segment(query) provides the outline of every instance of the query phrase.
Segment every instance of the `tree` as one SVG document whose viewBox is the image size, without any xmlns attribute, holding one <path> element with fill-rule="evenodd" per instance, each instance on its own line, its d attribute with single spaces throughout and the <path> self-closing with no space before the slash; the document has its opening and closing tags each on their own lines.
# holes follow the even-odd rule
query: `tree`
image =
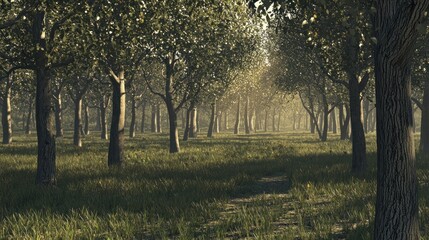
<svg viewBox="0 0 429 240">
<path fill-rule="evenodd" d="M 377 119 L 377 194 L 374 239 L 382 240 L 393 239 L 419 239 L 417 185 L 414 143 L 412 127 L 413 127 L 411 101 L 411 83 L 410 78 L 412 58 L 418 33 L 418 26 L 422 21 L 429 4 L 429 0 L 423 0 L 411 2 L 403 0 L 399 1 L 385 1 L 377 0 L 375 4 L 376 14 L 374 24 L 376 43 L 374 56 L 375 61 Z"/>
<path fill-rule="evenodd" d="M 125 4 L 116 1 L 112 2 L 108 1 L 94 1 L 89 13 L 89 21 L 91 25 L 87 31 L 87 36 L 98 47 L 93 50 L 94 57 L 100 64 L 105 73 L 109 74 L 112 90 L 112 118 L 111 122 L 108 161 L 108 166 L 120 166 L 124 160 L 125 111 L 126 103 L 126 92 L 125 90 L 126 72 L 130 72 L 129 76 L 132 76 L 131 72 L 140 64 L 143 52 L 139 51 L 144 43 L 141 30 L 144 19 L 144 2 L 135 0 L 129 1 Z"/>
<path fill-rule="evenodd" d="M 177 114 L 185 104 L 195 98 L 196 90 L 200 86 L 204 87 L 212 81 L 219 80 L 213 71 L 205 71 L 211 68 L 216 69 L 217 61 L 228 58 L 242 59 L 235 56 L 247 52 L 248 44 L 252 42 L 253 29 L 248 22 L 247 10 L 240 0 L 219 1 L 215 2 L 201 0 L 197 1 L 183 0 L 175 0 L 173 1 L 149 1 L 146 14 L 147 18 L 146 25 L 148 47 L 150 54 L 149 61 L 154 62 L 164 68 L 162 78 L 155 78 L 147 79 L 148 86 L 152 93 L 161 98 L 165 103 L 169 117 L 170 153 L 176 153 L 180 151 L 177 121 Z"/>
</svg>

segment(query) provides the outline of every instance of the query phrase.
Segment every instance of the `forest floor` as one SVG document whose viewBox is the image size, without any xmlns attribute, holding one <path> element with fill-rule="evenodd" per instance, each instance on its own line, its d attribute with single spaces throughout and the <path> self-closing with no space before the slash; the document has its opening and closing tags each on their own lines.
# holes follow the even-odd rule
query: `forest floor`
<svg viewBox="0 0 429 240">
<path fill-rule="evenodd" d="M 337 135 L 331 135 L 328 142 L 320 143 L 315 136 L 305 133 L 287 133 L 242 135 L 220 134 L 211 139 L 201 137 L 182 144 L 183 153 L 170 155 L 167 150 L 167 135 L 146 134 L 126 141 L 126 161 L 121 169 L 108 169 L 107 164 L 108 141 L 98 140 L 98 133 L 93 133 L 84 139 L 84 147 L 79 149 L 72 145 L 72 135 L 69 131 L 64 138 L 58 139 L 57 164 L 58 185 L 53 189 L 34 186 L 37 153 L 35 136 L 16 135 L 12 146 L 0 145 L 0 239 L 239 239 L 243 238 L 268 239 L 370 239 L 374 213 L 375 191 L 375 136 L 369 135 L 368 142 L 369 171 L 364 175 L 357 176 L 350 173 L 351 157 L 351 145 L 349 141 L 339 141 Z M 421 233 L 425 239 L 429 239 L 429 161 L 418 157 L 418 164 Z"/>
</svg>

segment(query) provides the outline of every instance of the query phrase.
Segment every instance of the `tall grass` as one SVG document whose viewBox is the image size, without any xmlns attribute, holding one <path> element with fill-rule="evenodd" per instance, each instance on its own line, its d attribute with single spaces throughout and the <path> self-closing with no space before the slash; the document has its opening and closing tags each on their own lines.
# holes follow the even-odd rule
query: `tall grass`
<svg viewBox="0 0 429 240">
<path fill-rule="evenodd" d="M 126 141 L 126 163 L 121 169 L 109 169 L 106 162 L 108 142 L 100 140 L 94 136 L 85 137 L 83 149 L 72 147 L 71 133 L 66 133 L 66 137 L 58 141 L 58 186 L 54 188 L 37 187 L 34 183 L 36 163 L 36 136 L 17 136 L 13 145 L 0 147 L 0 239 L 221 239 L 225 238 L 288 239 L 370 239 L 374 214 L 375 188 L 375 139 L 370 135 L 368 142 L 370 169 L 363 177 L 350 174 L 351 148 L 349 141 L 331 140 L 322 144 L 312 135 L 304 133 L 260 134 L 241 136 L 221 134 L 212 139 L 201 138 L 182 143 L 183 153 L 172 155 L 167 152 L 168 136 L 147 134 Z M 420 202 L 421 229 L 423 237 L 429 239 L 429 161 L 419 158 Z"/>
</svg>

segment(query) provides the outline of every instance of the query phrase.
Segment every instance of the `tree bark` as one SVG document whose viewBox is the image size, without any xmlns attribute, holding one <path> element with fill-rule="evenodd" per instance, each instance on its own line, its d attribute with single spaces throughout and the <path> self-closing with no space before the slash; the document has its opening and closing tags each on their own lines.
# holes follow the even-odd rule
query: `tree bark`
<svg viewBox="0 0 429 240">
<path fill-rule="evenodd" d="M 281 119 L 281 115 L 282 109 L 279 110 L 279 111 L 277 123 L 277 132 L 280 132 Z"/>
<path fill-rule="evenodd" d="M 125 84 L 124 71 L 120 70 L 119 76 L 116 78 L 112 76 L 111 77 L 112 86 L 113 90 L 112 103 L 112 116 L 110 134 L 110 139 L 108 157 L 108 166 L 119 166 L 123 163 L 124 159 L 124 137 L 125 119 L 126 97 Z"/>
<path fill-rule="evenodd" d="M 333 109 L 332 110 L 332 111 L 330 115 L 331 115 L 332 129 L 333 134 L 337 134 L 337 127 L 336 112 L 335 108 Z"/>
<path fill-rule="evenodd" d="M 241 99 L 239 95 L 238 97 L 236 113 L 236 119 L 234 127 L 234 134 L 239 134 L 240 130 L 240 116 L 241 118 L 240 113 L 241 109 L 240 105 L 241 103 Z"/>
<path fill-rule="evenodd" d="M 276 132 L 276 125 L 275 118 L 276 112 L 275 108 L 273 108 L 272 121 L 272 131 L 275 132 Z"/>
<path fill-rule="evenodd" d="M 96 125 L 95 127 L 96 131 L 101 131 L 101 117 L 100 110 L 101 109 L 97 108 L 97 112 Z"/>
<path fill-rule="evenodd" d="M 38 156 L 37 165 L 36 184 L 41 185 L 56 185 L 56 179 L 55 174 L 56 170 L 56 147 L 54 123 L 54 112 L 53 114 L 54 105 L 52 99 L 52 87 L 48 65 L 48 58 L 45 49 L 47 49 L 46 39 L 41 37 L 45 27 L 45 12 L 43 11 L 37 10 L 34 15 L 32 30 L 33 30 L 33 42 L 36 49 L 34 55 L 36 67 L 35 71 L 36 79 L 36 123 L 38 143 Z"/>
<path fill-rule="evenodd" d="M 421 120 L 421 129 L 420 148 L 420 152 L 421 156 L 429 156 L 429 80 L 426 80 L 424 88 L 423 104 Z"/>
<path fill-rule="evenodd" d="M 82 99 L 81 97 L 77 97 L 74 101 L 75 105 L 74 125 L 74 130 L 73 141 L 75 146 L 82 147 L 81 132 L 82 134 L 82 121 L 81 117 L 82 107 Z"/>
<path fill-rule="evenodd" d="M 346 105 L 342 103 L 339 107 L 339 114 L 340 132 L 340 138 L 341 140 L 345 140 L 349 139 L 349 134 L 348 129 L 350 120 L 350 116 L 348 112 L 349 112 L 347 106 L 344 106 Z"/>
<path fill-rule="evenodd" d="M 142 101 L 142 108 L 141 123 L 140 131 L 141 133 L 145 133 L 145 126 L 146 110 L 146 102 L 144 101 Z"/>
<path fill-rule="evenodd" d="M 131 121 L 129 131 L 129 136 L 130 138 L 134 138 L 136 135 L 136 113 L 137 105 L 134 94 L 133 96 L 132 94 L 131 99 Z"/>
<path fill-rule="evenodd" d="M 183 140 L 186 141 L 188 140 L 190 136 L 190 132 L 192 132 L 191 125 L 191 123 L 192 113 L 195 107 L 195 105 L 192 101 L 189 107 L 186 111 L 186 115 L 185 126 L 184 131 Z"/>
<path fill-rule="evenodd" d="M 228 116 L 228 110 L 225 110 L 224 113 L 224 119 L 223 123 L 224 125 L 224 129 L 225 131 L 229 130 L 228 119 L 229 121 Z"/>
<path fill-rule="evenodd" d="M 161 112 L 160 105 L 159 103 L 156 107 L 156 130 L 158 133 L 162 133 L 162 129 Z M 177 119 L 177 116 L 176 117 Z"/>
<path fill-rule="evenodd" d="M 414 51 L 417 34 L 417 26 L 428 8 L 429 0 L 409 2 L 405 0 L 391 1 L 376 0 L 376 6 L 377 12 L 374 26 L 377 42 L 374 53 L 376 85 L 377 127 L 377 191 L 376 210 L 374 226 L 374 239 L 381 240 L 419 240 L 418 204 L 417 191 L 417 180 L 415 162 L 415 157 L 411 95 L 411 59 Z"/>
<path fill-rule="evenodd" d="M 101 136 L 100 134 L 101 139 L 106 140 L 108 140 L 107 127 L 107 118 L 106 116 L 107 112 L 107 108 L 109 104 L 110 98 L 105 95 L 104 94 L 100 101 L 99 106 L 100 112 Z"/>
<path fill-rule="evenodd" d="M 63 137 L 64 133 L 62 125 L 62 96 L 60 92 L 58 95 L 57 93 L 55 104 L 55 119 L 56 133 L 56 137 Z"/>
<path fill-rule="evenodd" d="M 11 104 L 11 97 L 12 77 L 13 76 L 9 75 L 6 80 L 5 85 L 2 102 L 2 116 L 3 138 L 3 144 L 8 144 L 12 143 L 12 118 L 11 111 L 12 113 Z"/>
<path fill-rule="evenodd" d="M 209 125 L 207 137 L 211 138 L 212 136 L 213 138 L 213 134 L 215 121 L 216 116 L 215 116 L 217 111 L 216 106 L 217 108 L 216 104 L 216 100 L 214 100 L 214 102 L 210 105 L 212 105 L 211 108 L 211 113 Z"/>
<path fill-rule="evenodd" d="M 89 117 L 90 119 L 89 112 L 89 107 L 87 103 L 85 103 L 84 106 L 84 136 L 86 136 L 90 134 L 89 125 Z"/>
<path fill-rule="evenodd" d="M 33 105 L 34 99 L 30 99 L 28 107 L 28 110 L 26 116 L 25 130 L 25 134 L 27 135 L 31 134 L 31 121 L 33 113 Z"/>
<path fill-rule="evenodd" d="M 156 115 L 157 109 L 155 104 L 152 104 L 151 109 L 151 131 L 152 133 L 156 133 L 157 131 L 157 120 Z"/>
<path fill-rule="evenodd" d="M 250 122 L 249 115 L 249 97 L 246 97 L 246 99 L 244 111 L 244 122 L 245 132 L 246 134 L 250 134 L 250 130 L 249 123 Z"/>
</svg>

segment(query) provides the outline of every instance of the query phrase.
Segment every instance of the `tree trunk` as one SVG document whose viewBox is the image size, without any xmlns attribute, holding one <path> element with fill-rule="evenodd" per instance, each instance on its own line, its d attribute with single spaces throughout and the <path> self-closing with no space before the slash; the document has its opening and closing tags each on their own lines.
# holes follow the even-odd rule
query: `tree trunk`
<svg viewBox="0 0 429 240">
<path fill-rule="evenodd" d="M 353 78 L 353 76 L 350 76 L 349 86 L 350 112 L 351 125 L 352 151 L 352 171 L 356 173 L 361 173 L 365 172 L 367 167 L 366 152 L 366 143 L 364 130 L 362 121 L 362 107 L 359 90 L 359 82 L 357 78 Z"/>
<path fill-rule="evenodd" d="M 255 126 L 254 125 L 254 113 L 253 109 L 250 108 L 250 105 L 248 111 L 249 119 L 248 117 L 249 125 L 249 132 L 255 131 L 254 130 Z"/>
<path fill-rule="evenodd" d="M 157 108 L 155 104 L 152 104 L 151 109 L 151 131 L 152 133 L 156 133 L 157 131 L 157 122 L 156 113 Z"/>
<path fill-rule="evenodd" d="M 250 134 L 249 121 L 250 121 L 249 116 L 249 97 L 246 97 L 246 99 L 244 111 L 244 122 L 245 132 L 246 134 Z"/>
<path fill-rule="evenodd" d="M 81 116 L 82 108 L 82 97 L 79 96 L 74 100 L 75 106 L 74 126 L 74 134 L 73 141 L 75 146 L 82 147 L 82 142 L 81 138 L 82 128 Z"/>
<path fill-rule="evenodd" d="M 85 103 L 84 108 L 84 136 L 86 136 L 90 134 L 89 125 L 89 107 L 87 103 Z"/>
<path fill-rule="evenodd" d="M 55 131 L 53 123 L 55 121 L 53 112 L 54 106 L 52 99 L 52 89 L 49 71 L 47 68 L 48 60 L 45 49 L 47 49 L 46 39 L 41 37 L 45 27 L 45 12 L 39 10 L 34 13 L 33 26 L 32 25 L 34 45 L 37 48 L 34 55 L 36 67 L 35 71 L 37 87 L 36 88 L 36 123 L 38 143 L 38 156 L 37 165 L 36 184 L 41 185 L 56 185 L 56 179 L 55 174 L 56 170 L 56 150 Z"/>
<path fill-rule="evenodd" d="M 322 127 L 321 141 L 324 142 L 326 142 L 328 137 L 328 128 L 329 110 L 329 105 L 327 100 L 326 95 L 322 95 L 323 107 L 323 113 L 321 117 L 322 121 L 321 120 L 322 124 L 319 126 Z"/>
<path fill-rule="evenodd" d="M 315 134 L 316 130 L 316 124 L 314 119 L 312 118 L 311 117 L 309 112 L 310 122 L 310 132 L 311 134 Z"/>
<path fill-rule="evenodd" d="M 272 121 L 272 131 L 275 132 L 276 132 L 275 119 L 276 112 L 275 108 L 273 108 Z"/>
<path fill-rule="evenodd" d="M 198 111 L 196 107 L 193 107 L 192 110 L 191 114 L 189 138 L 197 138 L 198 131 L 197 126 L 197 117 Z"/>
<path fill-rule="evenodd" d="M 101 131 L 101 117 L 100 110 L 101 109 L 97 108 L 97 114 L 96 125 L 95 127 L 96 131 Z"/>
<path fill-rule="evenodd" d="M 210 120 L 209 124 L 207 137 L 211 138 L 212 136 L 213 138 L 213 133 L 215 121 L 216 116 L 215 118 L 215 116 L 217 111 L 216 106 L 216 100 L 214 100 L 214 102 L 210 105 L 212 105 L 211 108 L 211 113 Z"/>
<path fill-rule="evenodd" d="M 268 110 L 265 110 L 265 114 L 264 127 L 264 132 L 267 132 L 268 130 L 268 122 L 269 114 Z"/>
<path fill-rule="evenodd" d="M 11 110 L 12 112 L 11 105 L 11 97 L 12 77 L 11 75 L 6 78 L 5 87 L 3 95 L 2 106 L 2 117 L 3 137 L 3 144 L 8 144 L 12 143 L 12 121 Z"/>
<path fill-rule="evenodd" d="M 332 129 L 333 134 L 337 134 L 337 127 L 336 112 L 335 108 L 333 108 L 331 114 L 330 113 L 331 117 Z"/>
<path fill-rule="evenodd" d="M 419 240 L 419 231 L 417 187 L 417 181 L 415 159 L 411 95 L 411 61 L 414 50 L 417 33 L 417 26 L 428 8 L 429 0 L 409 2 L 405 0 L 391 1 L 376 0 L 377 13 L 375 21 L 375 36 L 378 41 L 374 53 L 376 88 L 377 124 L 377 191 L 376 210 L 374 226 L 374 239 L 381 240 Z"/>
<path fill-rule="evenodd" d="M 218 128 L 217 131 L 218 129 L 217 133 L 218 133 L 224 130 L 223 127 L 223 114 L 224 114 L 221 110 L 219 114 L 218 114 L 216 119 Z"/>
<path fill-rule="evenodd" d="M 174 108 L 172 97 L 171 95 L 167 94 L 165 101 L 166 104 L 169 117 L 169 128 L 170 126 L 169 133 L 170 133 L 169 140 L 170 144 L 169 145 L 169 152 L 172 153 L 176 153 L 180 152 L 179 138 L 178 134 L 177 121 L 177 114 Z"/>
<path fill-rule="evenodd" d="M 140 131 L 141 133 L 145 133 L 145 126 L 146 110 L 146 102 L 144 101 L 142 101 L 142 106 L 141 104 L 142 108 L 141 123 Z"/>
<path fill-rule="evenodd" d="M 420 152 L 421 156 L 429 156 L 429 80 L 426 80 L 424 88 L 423 104 L 421 122 L 421 129 L 420 148 Z"/>
<path fill-rule="evenodd" d="M 157 125 L 156 126 L 156 130 L 158 133 L 162 133 L 162 127 L 161 114 L 161 110 L 160 105 L 159 103 L 156 107 L 156 121 Z"/>
<path fill-rule="evenodd" d="M 240 115 L 241 107 L 240 109 L 241 100 L 239 95 L 238 98 L 236 114 L 236 119 L 234 127 L 234 134 L 239 134 L 240 130 Z"/>
<path fill-rule="evenodd" d="M 345 104 L 340 104 L 339 109 L 339 114 L 340 132 L 340 138 L 341 140 L 345 140 L 349 139 L 349 135 L 348 128 L 350 119 L 350 115 L 349 115 L 347 106 L 343 105 Z M 345 110 L 347 111 L 344 111 Z M 347 115 L 344 115 L 345 114 Z"/>
<path fill-rule="evenodd" d="M 112 88 L 113 88 L 112 105 L 112 114 L 110 134 L 110 140 L 108 156 L 108 166 L 120 166 L 124 160 L 124 134 L 125 120 L 126 98 L 124 72 L 125 71 L 121 70 L 118 79 L 111 76 Z"/>
<path fill-rule="evenodd" d="M 56 137 L 63 137 L 64 133 L 62 125 L 62 96 L 60 92 L 56 97 L 55 104 L 55 119 L 56 133 Z"/>
<path fill-rule="evenodd" d="M 101 139 L 106 140 L 108 139 L 107 130 L 107 122 L 106 118 L 107 108 L 109 104 L 110 98 L 104 95 L 103 96 L 99 104 L 100 113 L 101 135 L 100 134 Z"/>
<path fill-rule="evenodd" d="M 134 94 L 133 96 L 132 94 L 131 99 L 131 121 L 129 131 L 129 136 L 130 138 L 134 138 L 136 134 L 136 113 L 137 105 Z"/>
<path fill-rule="evenodd" d="M 281 114 L 282 110 L 280 109 L 279 111 L 277 125 L 277 131 L 280 132 L 281 118 Z"/>
<path fill-rule="evenodd" d="M 186 117 L 184 131 L 183 140 L 186 141 L 188 140 L 190 136 L 190 132 L 192 132 L 191 125 L 192 112 L 193 112 L 195 105 L 192 101 L 189 107 L 186 111 Z"/>
<path fill-rule="evenodd" d="M 228 116 L 228 110 L 225 110 L 224 113 L 224 119 L 223 123 L 224 125 L 224 129 L 225 131 L 229 130 L 228 119 L 229 121 Z"/>
<path fill-rule="evenodd" d="M 368 99 L 364 99 L 364 107 L 363 105 L 364 111 L 364 131 L 366 135 L 369 131 L 369 123 L 370 107 L 370 101 Z"/>
<path fill-rule="evenodd" d="M 35 100 L 31 99 L 28 106 L 28 109 L 26 117 L 25 134 L 27 135 L 31 134 L 31 121 L 33 113 L 33 101 Z"/>
</svg>

